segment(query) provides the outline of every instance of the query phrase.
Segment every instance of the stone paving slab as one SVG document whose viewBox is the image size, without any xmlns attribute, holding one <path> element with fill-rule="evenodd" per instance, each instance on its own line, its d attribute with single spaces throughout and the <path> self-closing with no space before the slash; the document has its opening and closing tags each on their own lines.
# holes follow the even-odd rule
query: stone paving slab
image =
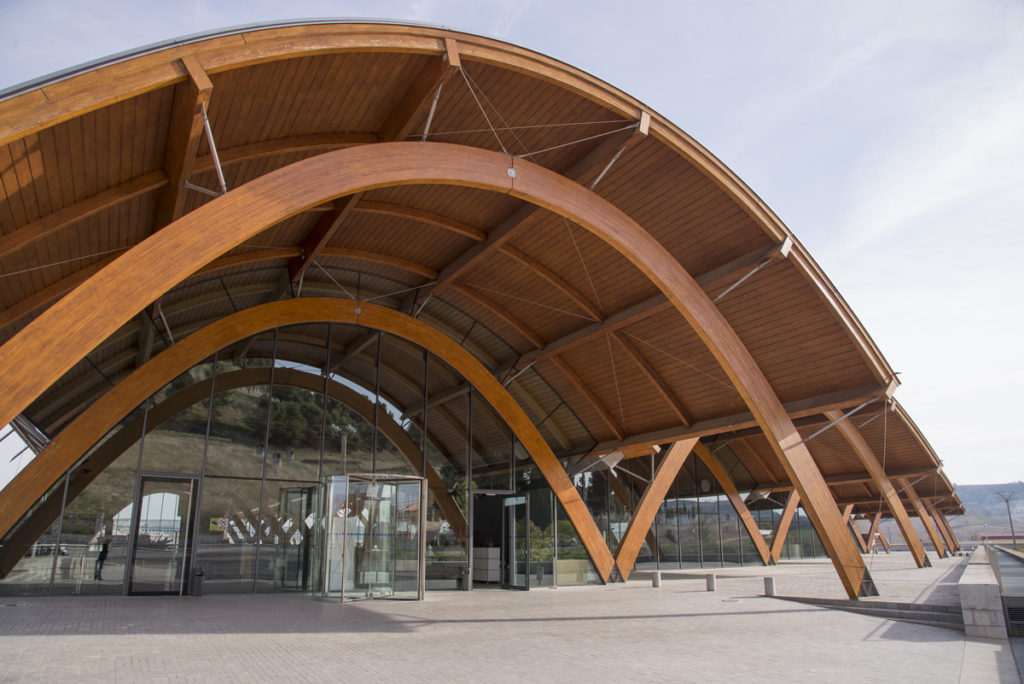
<svg viewBox="0 0 1024 684">
<path fill-rule="evenodd" d="M 647 582 L 515 592 L 495 590 L 431 593 L 424 602 L 379 601 L 345 604 L 319 602 L 299 594 L 211 595 L 199 598 L 105 597 L 6 598 L 0 604 L 0 681 L 97 682 L 277 682 L 373 680 L 387 682 L 651 681 L 864 682 L 1018 682 L 1016 667 L 1008 643 L 966 639 L 962 633 L 766 598 L 751 590 L 760 580 L 752 575 L 720 579 L 717 592 L 705 592 L 703 583 L 676 580 L 656 590 Z"/>
</svg>

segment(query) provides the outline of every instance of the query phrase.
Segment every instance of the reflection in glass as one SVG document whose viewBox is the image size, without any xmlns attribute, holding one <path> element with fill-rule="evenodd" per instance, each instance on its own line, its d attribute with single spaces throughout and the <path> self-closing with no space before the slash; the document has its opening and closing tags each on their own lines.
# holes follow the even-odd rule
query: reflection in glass
<svg viewBox="0 0 1024 684">
<path fill-rule="evenodd" d="M 256 513 L 259 509 L 260 481 L 252 479 L 232 479 L 208 476 L 203 482 L 197 537 L 197 553 L 196 564 L 205 570 L 205 592 L 252 592 L 254 585 L 255 573 L 257 526 Z"/>
<path fill-rule="evenodd" d="M 191 549 L 191 535 L 194 528 L 193 499 L 195 492 L 195 480 L 143 477 L 141 483 L 138 510 L 134 512 L 133 533 L 134 543 L 131 556 L 128 593 L 141 594 L 181 594 L 186 591 L 189 572 L 188 562 Z M 126 517 L 123 512 L 114 519 L 117 524 Z"/>
</svg>

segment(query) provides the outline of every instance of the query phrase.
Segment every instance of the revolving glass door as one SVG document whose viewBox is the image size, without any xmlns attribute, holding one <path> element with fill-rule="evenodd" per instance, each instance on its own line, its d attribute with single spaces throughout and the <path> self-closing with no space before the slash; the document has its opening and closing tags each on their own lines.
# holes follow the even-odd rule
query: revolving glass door
<svg viewBox="0 0 1024 684">
<path fill-rule="evenodd" d="M 422 478 L 393 475 L 346 475 L 329 477 L 324 483 L 323 553 L 316 595 L 346 601 L 377 598 L 421 599 L 424 586 L 422 535 L 425 507 L 423 499 L 425 491 Z"/>
</svg>

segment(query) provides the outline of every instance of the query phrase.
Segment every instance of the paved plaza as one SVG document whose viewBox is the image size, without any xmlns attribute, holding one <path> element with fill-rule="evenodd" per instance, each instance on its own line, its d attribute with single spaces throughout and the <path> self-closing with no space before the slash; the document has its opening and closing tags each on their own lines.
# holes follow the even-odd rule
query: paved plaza
<svg viewBox="0 0 1024 684">
<path fill-rule="evenodd" d="M 7 597 L 0 602 L 0 681 L 94 682 L 169 681 L 208 682 L 374 681 L 619 681 L 894 682 L 1020 682 L 1008 642 L 966 638 L 962 632 L 763 597 L 763 575 L 775 575 L 779 594 L 843 598 L 830 562 L 806 561 L 768 568 L 731 568 L 718 570 L 718 591 L 707 593 L 702 571 L 666 579 L 657 590 L 641 575 L 627 583 L 518 592 L 494 590 L 428 593 L 424 602 L 375 601 L 341 605 L 311 600 L 307 595 L 209 595 L 199 598 L 129 597 Z M 963 557 L 938 561 L 932 569 L 915 569 L 906 553 L 868 559 L 885 600 L 940 604 L 954 597 Z"/>
</svg>

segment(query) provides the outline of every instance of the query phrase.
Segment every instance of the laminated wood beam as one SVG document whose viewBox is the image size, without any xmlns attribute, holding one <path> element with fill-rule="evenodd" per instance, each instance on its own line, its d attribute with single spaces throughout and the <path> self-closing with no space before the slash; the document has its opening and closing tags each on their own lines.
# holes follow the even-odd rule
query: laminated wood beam
<svg viewBox="0 0 1024 684">
<path fill-rule="evenodd" d="M 869 550 L 874 550 L 875 539 L 879 531 L 879 527 L 881 518 L 881 513 L 879 512 L 872 515 L 871 525 L 868 534 L 867 541 Z"/>
<path fill-rule="evenodd" d="M 4 310 L 0 311 L 0 330 L 20 320 L 34 311 L 51 303 L 76 287 L 113 261 L 114 256 L 110 256 L 78 270 L 48 286 L 47 286 Z"/>
<path fill-rule="evenodd" d="M 938 516 L 941 524 L 945 526 L 954 549 L 957 551 L 962 551 L 961 546 L 948 520 L 942 512 L 938 510 Z"/>
<path fill-rule="evenodd" d="M 939 558 L 945 558 L 946 554 L 945 548 L 941 537 L 930 520 L 925 504 L 921 497 L 916 492 L 913 485 L 909 483 L 905 478 L 896 478 L 895 483 L 901 488 L 901 492 L 905 492 L 914 509 L 926 530 Z"/>
<path fill-rule="evenodd" d="M 527 161 L 491 151 L 439 143 L 384 143 L 334 151 L 304 160 L 262 176 L 198 208 L 131 249 L 28 325 L 2 347 L 0 373 L 7 383 L 7 392 L 0 410 L 0 423 L 8 422 L 78 360 L 126 321 L 128 317 L 206 264 L 270 226 L 328 200 L 374 188 L 408 184 L 436 183 L 467 186 L 506 193 L 553 211 L 593 233 L 623 255 L 661 290 L 704 342 L 752 412 L 800 496 L 848 594 L 853 598 L 873 588 L 863 559 L 843 529 L 840 512 L 801 437 L 767 379 L 731 326 L 700 286 L 658 241 L 613 204 L 554 172 Z M 588 547 L 603 578 L 611 569 L 611 555 L 602 539 L 603 552 Z M 208 225 L 223 226 L 224 230 L 209 232 Z M 74 346 L 65 344 L 66 336 L 78 340 Z"/>
<path fill-rule="evenodd" d="M 616 564 L 623 580 L 627 580 L 633 569 L 637 555 L 668 490 L 697 440 L 694 438 L 677 442 L 672 445 L 656 469 L 653 477 L 646 489 L 631 519 L 620 545 L 616 559 Z"/>
<path fill-rule="evenodd" d="M 632 498 L 633 486 L 625 483 L 616 476 L 611 474 L 610 471 L 601 471 L 608 483 L 612 491 L 622 504 L 624 508 L 630 512 L 631 516 L 635 513 Z M 645 538 L 650 549 L 655 553 L 659 553 L 658 549 L 657 540 L 653 530 L 649 528 Z"/>
<path fill-rule="evenodd" d="M 842 513 L 843 519 L 844 524 L 848 524 L 850 520 L 854 506 L 853 504 L 848 504 L 844 506 Z"/>
<path fill-rule="evenodd" d="M 795 491 L 790 493 L 772 538 L 772 543 L 770 549 L 770 555 L 773 563 L 778 564 L 795 512 L 800 501 L 800 495 Z"/>
<path fill-rule="evenodd" d="M 681 402 L 668 385 L 636 346 L 620 331 L 614 331 L 612 336 L 626 352 L 647 378 L 654 385 L 658 392 L 669 405 L 680 421 L 685 427 L 691 424 L 681 405 Z"/>
<path fill-rule="evenodd" d="M 346 197 L 340 198 L 330 212 L 321 215 L 303 239 L 298 256 L 291 259 L 288 266 L 290 279 L 293 283 L 298 282 L 305 272 L 314 262 L 354 208 L 362 194 L 358 193 Z"/>
<path fill-rule="evenodd" d="M 0 237 L 0 258 L 9 255 L 27 246 L 32 243 L 124 202 L 154 191 L 168 184 L 168 175 L 162 170 L 158 170 L 114 186 L 73 204 L 67 206 Z"/>
<path fill-rule="evenodd" d="M 196 56 L 187 55 L 180 59 L 188 78 L 175 86 L 170 123 L 168 129 L 163 168 L 170 182 L 158 197 L 153 229 L 154 233 L 184 214 L 186 191 L 185 183 L 193 173 L 198 149 L 204 133 L 203 110 L 209 103 L 213 85 Z"/>
<path fill-rule="evenodd" d="M 450 288 L 495 314 L 531 343 L 534 347 L 543 346 L 543 339 L 522 321 L 502 306 L 489 297 L 477 291 L 472 284 L 460 282 L 451 283 Z"/>
<path fill-rule="evenodd" d="M 726 434 L 734 436 L 748 436 L 741 432 L 750 429 L 752 433 L 761 434 L 761 430 L 757 429 L 758 422 L 752 412 L 744 412 L 696 422 L 689 427 L 682 425 L 654 431 L 632 435 L 623 440 L 602 442 L 594 447 L 594 451 L 607 451 L 634 446 L 646 446 L 663 443 L 692 436 L 702 437 Z M 785 403 L 783 408 L 791 419 L 798 419 L 819 414 L 830 409 L 854 406 L 867 399 L 878 396 L 885 391 L 874 384 L 850 389 L 827 393 Z"/>
<path fill-rule="evenodd" d="M 577 330 L 547 344 L 541 348 L 522 355 L 516 363 L 516 367 L 523 367 L 536 360 L 587 342 L 595 337 L 615 331 L 653 315 L 672 309 L 672 304 L 664 294 L 660 293 L 625 308 L 608 316 L 599 322 L 583 326 Z M 779 255 L 779 248 L 775 245 L 761 247 L 695 277 L 697 284 L 707 290 L 723 279 L 763 259 Z M 660 443 L 674 440 L 664 438 Z"/>
<path fill-rule="evenodd" d="M 727 471 L 715 455 L 702 442 L 697 442 L 694 447 L 694 452 L 706 466 L 721 486 L 751 539 L 763 564 L 768 566 L 771 561 L 771 552 L 749 510 Z"/>
<path fill-rule="evenodd" d="M 603 317 L 602 312 L 575 288 L 559 275 L 519 249 L 507 244 L 502 247 L 500 251 L 526 267 L 543 279 L 550 285 L 565 295 L 587 316 L 596 321 L 600 321 Z"/>
<path fill-rule="evenodd" d="M 924 501 L 925 508 L 931 517 L 935 527 L 943 541 L 949 553 L 954 552 L 954 545 L 945 527 L 942 523 L 938 512 L 930 501 Z"/>
<path fill-rule="evenodd" d="M 925 549 L 899 496 L 878 459 L 856 426 L 849 420 L 838 420 L 844 415 L 839 410 L 825 411 L 824 416 L 830 421 L 838 421 L 834 426 L 851 447 L 866 470 L 900 529 L 918 567 L 925 567 L 928 563 Z"/>
<path fill-rule="evenodd" d="M 482 231 L 462 222 L 431 212 L 411 207 L 377 201 L 363 200 L 354 208 L 358 212 L 393 216 L 421 222 L 477 242 L 483 241 L 487 235 Z"/>
<path fill-rule="evenodd" d="M 624 438 L 624 432 L 608 410 L 569 365 L 566 361 L 558 357 L 551 357 L 549 360 L 570 382 L 598 414 L 601 419 L 618 439 Z"/>
<path fill-rule="evenodd" d="M 437 283 L 429 288 L 425 288 L 420 296 L 427 298 L 453 283 L 471 268 L 508 242 L 525 222 L 539 210 L 537 206 L 527 205 L 514 211 L 500 223 L 488 232 L 485 240 L 464 252 L 440 272 Z M 578 182 L 582 182 L 605 167 L 615 155 L 619 155 L 648 134 L 647 128 L 641 131 L 639 124 L 634 131 L 607 137 L 562 174 L 566 178 Z"/>
<path fill-rule="evenodd" d="M 35 459 L 0 492 L 0 536 L 4 535 L 77 459 L 80 445 L 92 445 L 146 397 L 202 359 L 233 342 L 263 330 L 309 322 L 354 323 L 401 337 L 428 349 L 468 379 L 512 429 L 552 488 L 577 531 L 601 578 L 606 581 L 615 562 L 594 520 L 559 462 L 526 414 L 493 376 L 468 352 L 446 335 L 415 319 L 389 308 L 350 300 L 310 298 L 275 302 L 247 309 L 219 320 L 185 338 L 153 359 L 99 399 L 69 425 L 51 444 L 49 458 Z"/>
<path fill-rule="evenodd" d="M 863 536 L 855 524 L 855 520 L 851 518 L 849 521 L 849 527 L 852 534 L 858 545 L 863 553 L 868 553 L 868 546 Z"/>
<path fill-rule="evenodd" d="M 878 533 L 878 538 L 887 553 L 890 551 L 889 543 L 883 532 L 879 528 Z"/>
</svg>

